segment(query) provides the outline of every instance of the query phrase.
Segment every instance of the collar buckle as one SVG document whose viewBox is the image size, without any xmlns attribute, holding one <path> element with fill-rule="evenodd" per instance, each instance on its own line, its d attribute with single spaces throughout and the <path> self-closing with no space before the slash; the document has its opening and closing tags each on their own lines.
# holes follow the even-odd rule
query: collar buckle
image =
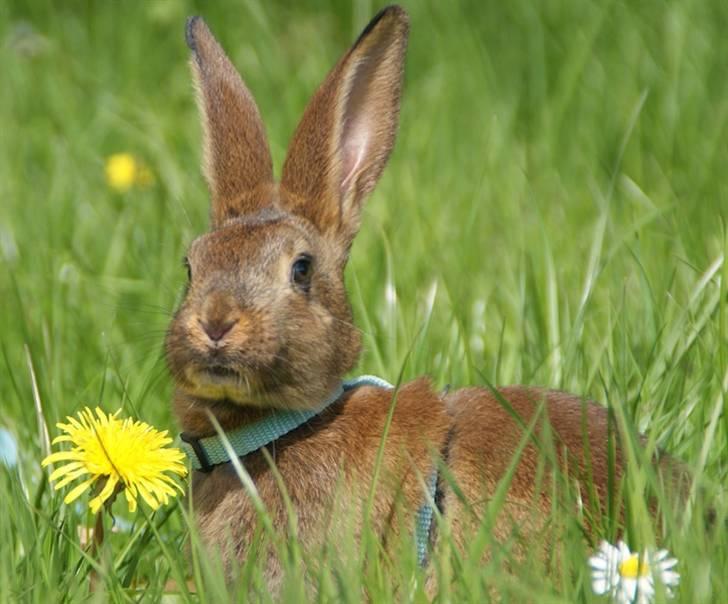
<svg viewBox="0 0 728 604">
<path fill-rule="evenodd" d="M 200 464 L 200 467 L 195 469 L 204 473 L 209 473 L 214 469 L 214 465 L 210 463 L 210 460 L 200 442 L 200 439 L 193 436 L 185 432 L 181 432 L 179 437 L 182 442 L 188 444 Z"/>
</svg>

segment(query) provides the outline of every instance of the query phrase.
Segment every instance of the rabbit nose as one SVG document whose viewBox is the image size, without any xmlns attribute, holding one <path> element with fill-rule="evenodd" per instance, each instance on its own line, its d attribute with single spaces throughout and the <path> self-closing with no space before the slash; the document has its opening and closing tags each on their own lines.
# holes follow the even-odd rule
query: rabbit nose
<svg viewBox="0 0 728 604">
<path fill-rule="evenodd" d="M 201 326 L 211 341 L 218 342 L 223 339 L 226 334 L 230 331 L 237 321 L 237 320 L 214 320 L 210 321 L 200 321 Z"/>
</svg>

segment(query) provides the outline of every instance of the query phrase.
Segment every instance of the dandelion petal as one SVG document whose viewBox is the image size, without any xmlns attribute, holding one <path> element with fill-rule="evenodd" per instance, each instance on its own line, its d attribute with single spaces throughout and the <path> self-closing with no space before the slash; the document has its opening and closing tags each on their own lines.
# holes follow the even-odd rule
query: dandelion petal
<svg viewBox="0 0 728 604">
<path fill-rule="evenodd" d="M 89 503 L 89 507 L 93 513 L 96 513 L 103 504 L 112 494 L 119 480 L 114 476 L 109 476 L 104 487 L 97 497 L 93 498 Z"/>
<path fill-rule="evenodd" d="M 94 476 L 83 482 L 75 487 L 68 493 L 64 499 L 64 503 L 69 504 L 79 497 L 82 493 L 86 491 L 97 478 Z"/>
</svg>

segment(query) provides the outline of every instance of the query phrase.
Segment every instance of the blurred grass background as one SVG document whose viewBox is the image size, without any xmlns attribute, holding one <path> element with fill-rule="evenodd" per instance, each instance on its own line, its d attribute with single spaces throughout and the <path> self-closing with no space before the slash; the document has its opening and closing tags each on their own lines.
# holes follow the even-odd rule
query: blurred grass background
<svg viewBox="0 0 728 604">
<path fill-rule="evenodd" d="M 631 422 L 665 449 L 685 460 L 708 485 L 725 485 L 728 474 L 728 312 L 725 221 L 728 213 L 728 3 L 721 0 L 658 2 L 567 0 L 492 2 L 406 2 L 412 23 L 400 133 L 391 163 L 367 207 L 348 272 L 353 305 L 367 345 L 359 369 L 394 380 L 411 349 L 404 376 L 431 374 L 439 384 L 530 383 L 565 389 L 623 406 Z M 309 96 L 380 5 L 317 0 L 309 3 L 156 1 L 116 3 L 1 0 L 0 15 L 0 423 L 18 439 L 20 460 L 17 470 L 0 469 L 6 491 L 0 523 L 0 595 L 13 602 L 58 588 L 57 599 L 84 597 L 83 581 L 72 573 L 83 562 L 71 531 L 52 528 L 59 517 L 73 526 L 84 520 L 49 493 L 40 471 L 41 445 L 28 365 L 34 368 L 45 418 L 53 435 L 55 422 L 87 404 L 125 410 L 162 428 L 176 429 L 169 407 L 170 386 L 161 354 L 163 334 L 186 277 L 180 262 L 187 243 L 207 227 L 207 193 L 199 170 L 200 130 L 189 77 L 183 31 L 186 15 L 202 14 L 254 93 L 266 124 L 276 167 L 280 167 L 288 141 Z M 728 537 L 695 537 L 694 525 L 676 523 L 666 540 L 683 564 L 682 602 L 728 602 Z M 182 538 L 184 521 L 163 525 L 164 535 L 147 539 L 130 577 L 155 581 L 145 597 L 111 589 L 114 600 L 158 598 L 172 563 L 162 544 Z M 119 151 L 134 154 L 153 171 L 154 184 L 118 193 L 104 181 L 106 158 Z M 575 582 L 549 582 L 542 601 L 592 601 L 584 568 Z M 536 596 L 516 591 L 515 603 Z"/>
</svg>

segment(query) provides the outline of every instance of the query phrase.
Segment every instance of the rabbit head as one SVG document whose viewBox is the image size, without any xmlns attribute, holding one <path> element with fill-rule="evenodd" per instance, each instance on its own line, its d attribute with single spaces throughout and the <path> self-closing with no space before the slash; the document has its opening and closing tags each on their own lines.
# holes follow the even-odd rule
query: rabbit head
<svg viewBox="0 0 728 604">
<path fill-rule="evenodd" d="M 279 183 L 274 181 L 271 158 L 263 124 L 251 94 L 202 19 L 194 17 L 188 21 L 187 32 L 204 131 L 204 171 L 211 198 L 211 231 L 191 242 L 186 259 L 190 277 L 186 295 L 171 324 L 166 339 L 167 360 L 180 395 L 202 403 L 300 409 L 315 406 L 330 394 L 341 378 L 357 362 L 361 345 L 344 286 L 344 270 L 353 238 L 358 230 L 363 201 L 374 187 L 392 150 L 397 126 L 408 25 L 407 15 L 399 6 L 381 10 L 328 75 L 308 105 L 290 144 Z"/>
</svg>

